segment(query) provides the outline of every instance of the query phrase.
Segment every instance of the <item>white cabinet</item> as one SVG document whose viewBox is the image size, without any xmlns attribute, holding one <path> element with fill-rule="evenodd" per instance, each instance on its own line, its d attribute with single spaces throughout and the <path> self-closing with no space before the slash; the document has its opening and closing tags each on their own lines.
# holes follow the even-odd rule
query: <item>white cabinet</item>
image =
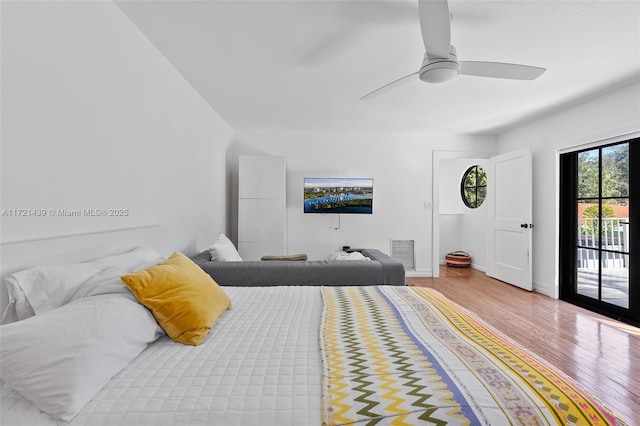
<svg viewBox="0 0 640 426">
<path fill-rule="evenodd" d="M 265 255 L 286 255 L 286 173 L 285 158 L 281 156 L 239 156 L 238 216 L 238 250 L 243 260 L 258 260 Z"/>
</svg>

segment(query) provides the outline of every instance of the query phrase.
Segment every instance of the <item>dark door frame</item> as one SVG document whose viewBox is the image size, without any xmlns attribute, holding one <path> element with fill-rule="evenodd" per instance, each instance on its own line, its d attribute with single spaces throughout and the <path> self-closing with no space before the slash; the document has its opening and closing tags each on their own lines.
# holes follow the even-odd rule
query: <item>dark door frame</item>
<svg viewBox="0 0 640 426">
<path fill-rule="evenodd" d="M 610 317 L 635 325 L 640 325 L 640 170 L 640 138 L 633 138 L 613 143 L 604 143 L 600 146 L 595 146 L 561 154 L 559 176 L 560 183 L 559 192 L 559 210 L 560 218 L 559 241 L 559 293 L 560 299 Z M 580 152 L 621 144 L 629 142 L 629 219 L 630 223 L 629 250 L 629 305 L 628 309 L 582 295 L 577 293 L 577 266 L 576 243 L 578 239 L 577 186 L 577 159 Z"/>
</svg>

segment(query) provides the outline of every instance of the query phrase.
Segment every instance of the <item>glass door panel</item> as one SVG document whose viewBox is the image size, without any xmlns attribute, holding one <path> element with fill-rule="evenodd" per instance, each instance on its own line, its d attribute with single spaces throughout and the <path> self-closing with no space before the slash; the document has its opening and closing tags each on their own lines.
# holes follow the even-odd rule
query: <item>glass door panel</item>
<svg viewBox="0 0 640 426">
<path fill-rule="evenodd" d="M 576 292 L 581 295 L 597 300 L 599 299 L 599 269 L 600 259 L 598 250 L 583 248 L 578 248 L 577 282 L 577 286 Z"/>
<path fill-rule="evenodd" d="M 578 237 L 577 246 L 597 249 L 600 245 L 600 236 L 599 227 L 600 221 L 599 216 L 600 210 L 598 198 L 584 198 L 577 201 L 577 211 L 578 215 L 577 219 L 578 227 Z"/>
<path fill-rule="evenodd" d="M 585 151 L 578 153 L 578 158 L 577 177 L 578 175 L 577 190 L 579 199 L 595 199 L 599 198 L 599 187 L 598 183 L 599 165 L 599 149 L 592 149 L 594 150 Z"/>
<path fill-rule="evenodd" d="M 609 253 L 605 252 L 602 261 L 601 294 L 601 300 L 624 308 L 629 308 L 629 256 L 625 254 L 613 253 Z"/>
<path fill-rule="evenodd" d="M 563 155 L 561 159 L 561 185 L 568 185 L 561 190 L 561 224 L 565 231 L 561 231 L 561 298 L 581 304 L 592 306 L 600 312 L 640 322 L 640 293 L 637 287 L 637 272 L 630 271 L 634 258 L 637 265 L 637 255 L 630 251 L 632 242 L 639 238 L 632 224 L 634 216 L 630 210 L 632 194 L 637 200 L 638 194 L 638 167 L 630 168 L 634 158 L 637 164 L 639 139 Z M 575 265 L 572 271 L 571 264 Z"/>
<path fill-rule="evenodd" d="M 602 148 L 601 159 L 601 184 L 602 192 L 601 196 L 603 199 L 616 198 L 620 198 L 622 202 L 629 197 L 629 143 L 617 145 Z"/>
</svg>

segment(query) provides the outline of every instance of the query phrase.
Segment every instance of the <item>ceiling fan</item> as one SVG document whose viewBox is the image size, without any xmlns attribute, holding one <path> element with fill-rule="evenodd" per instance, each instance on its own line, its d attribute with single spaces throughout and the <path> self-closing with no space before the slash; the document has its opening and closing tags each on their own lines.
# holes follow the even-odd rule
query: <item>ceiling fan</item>
<svg viewBox="0 0 640 426">
<path fill-rule="evenodd" d="M 363 96 L 360 100 L 370 100 L 413 80 L 417 77 L 421 80 L 428 83 L 440 83 L 450 80 L 459 74 L 497 78 L 523 80 L 534 80 L 547 70 L 544 68 L 508 63 L 476 61 L 458 61 L 455 47 L 450 44 L 450 15 L 447 0 L 418 0 L 421 30 L 426 52 L 421 67 L 418 71 L 401 78 L 379 88 Z"/>
</svg>

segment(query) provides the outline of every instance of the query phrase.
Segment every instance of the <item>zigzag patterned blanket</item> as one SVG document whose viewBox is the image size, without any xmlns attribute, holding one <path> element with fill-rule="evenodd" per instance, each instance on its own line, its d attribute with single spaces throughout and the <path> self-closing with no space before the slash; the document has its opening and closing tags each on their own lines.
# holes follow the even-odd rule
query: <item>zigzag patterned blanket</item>
<svg viewBox="0 0 640 426">
<path fill-rule="evenodd" d="M 323 287 L 324 307 L 321 331 L 321 349 L 323 360 L 323 425 L 362 424 L 381 424 L 408 425 L 419 423 L 445 425 L 554 425 L 558 424 L 585 425 L 608 425 L 625 424 L 567 376 L 498 333 L 433 289 L 412 287 L 381 286 L 377 287 Z"/>
</svg>

